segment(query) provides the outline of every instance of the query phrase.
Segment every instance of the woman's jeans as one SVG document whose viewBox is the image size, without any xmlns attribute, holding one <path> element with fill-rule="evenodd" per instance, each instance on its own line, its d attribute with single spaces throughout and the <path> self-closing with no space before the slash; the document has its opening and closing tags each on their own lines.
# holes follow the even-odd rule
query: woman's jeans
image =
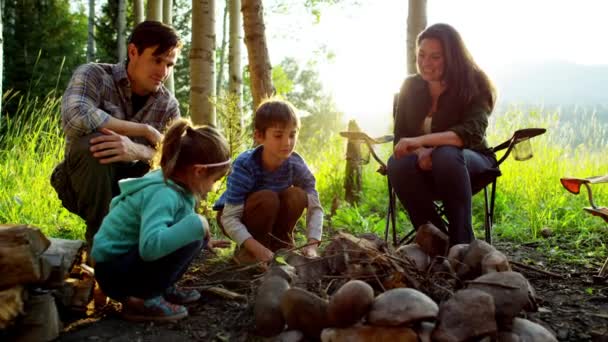
<svg viewBox="0 0 608 342">
<path fill-rule="evenodd" d="M 432 168 L 429 172 L 421 170 L 417 165 L 418 158 L 414 153 L 397 159 L 392 156 L 388 162 L 388 177 L 397 196 L 407 211 L 414 228 L 429 222 L 443 230 L 447 229 L 451 245 L 471 242 L 474 238 L 472 227 L 472 195 L 471 180 L 492 168 L 495 162 L 493 158 L 471 150 L 450 146 L 441 146 L 435 148 L 432 153 Z M 448 223 L 447 228 L 434 207 L 434 200 L 439 200 L 443 202 Z"/>
<path fill-rule="evenodd" d="M 194 258 L 199 254 L 207 242 L 203 240 L 197 240 L 157 260 L 148 262 L 141 260 L 137 246 L 124 255 L 109 261 L 96 263 L 95 268 L 96 278 L 105 294 L 116 300 L 122 300 L 130 296 L 146 299 L 162 295 L 166 289 L 176 283 L 186 271 Z"/>
</svg>

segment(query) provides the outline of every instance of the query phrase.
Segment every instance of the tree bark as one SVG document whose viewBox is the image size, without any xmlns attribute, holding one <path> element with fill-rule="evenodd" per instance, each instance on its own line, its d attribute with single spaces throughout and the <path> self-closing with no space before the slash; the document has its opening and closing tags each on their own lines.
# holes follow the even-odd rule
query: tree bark
<svg viewBox="0 0 608 342">
<path fill-rule="evenodd" d="M 223 79 L 225 59 L 226 54 L 227 36 L 227 19 L 229 10 L 229 6 L 228 1 L 230 0 L 226 0 L 224 9 L 222 27 L 222 40 L 219 52 L 218 72 L 216 79 L 216 96 L 220 98 L 221 92 L 221 88 Z"/>
<path fill-rule="evenodd" d="M 163 0 L 163 23 L 168 24 L 166 25 L 172 26 L 173 16 L 173 0 Z M 165 82 L 165 86 L 170 92 L 174 94 L 174 71 L 169 76 Z M 174 68 L 173 70 L 175 70 L 175 66 Z"/>
<path fill-rule="evenodd" d="M 147 20 L 154 21 L 162 22 L 163 15 L 162 14 L 163 5 L 162 0 L 148 0 L 147 3 Z"/>
<path fill-rule="evenodd" d="M 215 96 L 215 0 L 193 0 L 192 7 L 192 38 L 190 56 L 190 76 L 191 80 L 190 99 L 190 110 L 193 123 L 198 124 L 216 125 L 216 120 L 215 107 L 211 99 Z"/>
<path fill-rule="evenodd" d="M 89 5 L 88 28 L 87 51 L 87 62 L 93 62 L 95 59 L 95 29 L 94 31 L 95 25 L 95 0 L 89 0 Z"/>
<path fill-rule="evenodd" d="M 3 79 L 3 29 L 3 14 L 2 3 L 0 3 L 0 124 L 2 120 L 1 108 L 2 110 L 2 101 L 3 93 L 2 89 Z"/>
<path fill-rule="evenodd" d="M 127 59 L 126 40 L 125 32 L 126 30 L 126 4 L 125 0 L 118 0 L 117 25 L 117 52 L 118 62 L 122 62 Z"/>
<path fill-rule="evenodd" d="M 143 0 L 134 0 L 134 15 L 135 25 L 144 21 L 144 4 Z"/>
<path fill-rule="evenodd" d="M 245 37 L 245 42 L 247 49 L 251 84 L 250 84 L 253 100 L 254 111 L 262 100 L 273 95 L 274 91 L 271 75 L 271 67 L 265 35 L 265 28 L 263 14 L 262 0 L 243 0 L 241 10 L 243 14 L 243 18 Z"/>
<path fill-rule="evenodd" d="M 229 29 L 230 33 L 229 48 L 229 52 L 228 56 L 229 60 L 229 91 L 236 96 L 238 103 L 238 107 L 241 108 L 242 94 L 242 88 L 243 82 L 242 78 L 241 55 L 241 42 L 242 38 L 241 29 L 242 23 L 240 10 L 241 4 L 241 0 L 229 0 L 229 6 L 230 20 Z"/>
<path fill-rule="evenodd" d="M 427 13 L 426 15 L 427 0 L 409 0 L 408 5 L 407 32 L 407 68 L 408 74 L 413 74 L 417 72 L 416 63 L 416 41 L 418 34 L 426 28 L 427 22 Z"/>
</svg>

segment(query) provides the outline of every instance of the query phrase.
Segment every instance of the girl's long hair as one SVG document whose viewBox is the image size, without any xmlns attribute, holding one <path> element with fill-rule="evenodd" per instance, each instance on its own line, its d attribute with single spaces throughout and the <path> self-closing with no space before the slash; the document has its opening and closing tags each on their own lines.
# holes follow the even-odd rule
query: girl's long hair
<svg viewBox="0 0 608 342">
<path fill-rule="evenodd" d="M 225 138 L 214 128 L 210 126 L 202 126 L 197 128 L 193 128 L 190 122 L 184 119 L 180 119 L 172 124 L 165 135 L 162 146 L 160 163 L 165 179 L 171 179 L 176 172 L 184 171 L 188 167 L 195 164 L 211 164 L 224 162 L 230 158 L 229 146 Z M 217 172 L 227 170 L 230 165 L 215 166 Z"/>
</svg>

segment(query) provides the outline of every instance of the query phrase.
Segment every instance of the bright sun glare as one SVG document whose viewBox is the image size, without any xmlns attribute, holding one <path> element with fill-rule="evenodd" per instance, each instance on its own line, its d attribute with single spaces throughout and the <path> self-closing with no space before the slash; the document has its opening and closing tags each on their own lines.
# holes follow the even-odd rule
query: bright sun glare
<svg viewBox="0 0 608 342">
<path fill-rule="evenodd" d="M 407 0 L 360 0 L 358 5 L 335 5 L 322 10 L 321 23 L 312 26 L 310 15 L 299 13 L 269 20 L 267 27 L 269 50 L 273 64 L 278 64 L 283 57 L 290 56 L 298 58 L 304 62 L 322 45 L 336 56 L 329 62 L 321 64 L 319 70 L 325 89 L 332 93 L 339 109 L 345 113 L 346 119 L 355 118 L 360 126 L 373 134 L 386 134 L 390 126 L 393 93 L 397 92 L 406 74 L 405 52 L 407 9 Z M 605 64 L 608 60 L 608 44 L 605 44 L 605 15 L 608 11 L 608 2 L 603 1 L 583 0 L 575 3 L 563 0 L 514 0 L 510 1 L 492 0 L 429 0 L 427 10 L 428 24 L 443 22 L 451 24 L 459 31 L 477 62 L 491 76 L 496 73 L 508 72 L 511 64 L 517 61 L 536 61 L 559 60 L 583 64 Z"/>
</svg>

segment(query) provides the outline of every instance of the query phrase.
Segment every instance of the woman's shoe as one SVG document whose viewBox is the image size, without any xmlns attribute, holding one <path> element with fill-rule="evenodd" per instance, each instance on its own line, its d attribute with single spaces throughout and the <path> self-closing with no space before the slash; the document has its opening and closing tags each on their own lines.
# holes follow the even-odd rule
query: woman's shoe
<svg viewBox="0 0 608 342">
<path fill-rule="evenodd" d="M 159 296 L 144 300 L 140 298 L 130 297 L 123 302 L 123 306 L 122 315 L 124 319 L 132 321 L 154 321 L 161 322 L 176 321 L 188 316 L 188 312 L 185 306 L 173 304 L 167 301 L 162 296 Z"/>
</svg>

